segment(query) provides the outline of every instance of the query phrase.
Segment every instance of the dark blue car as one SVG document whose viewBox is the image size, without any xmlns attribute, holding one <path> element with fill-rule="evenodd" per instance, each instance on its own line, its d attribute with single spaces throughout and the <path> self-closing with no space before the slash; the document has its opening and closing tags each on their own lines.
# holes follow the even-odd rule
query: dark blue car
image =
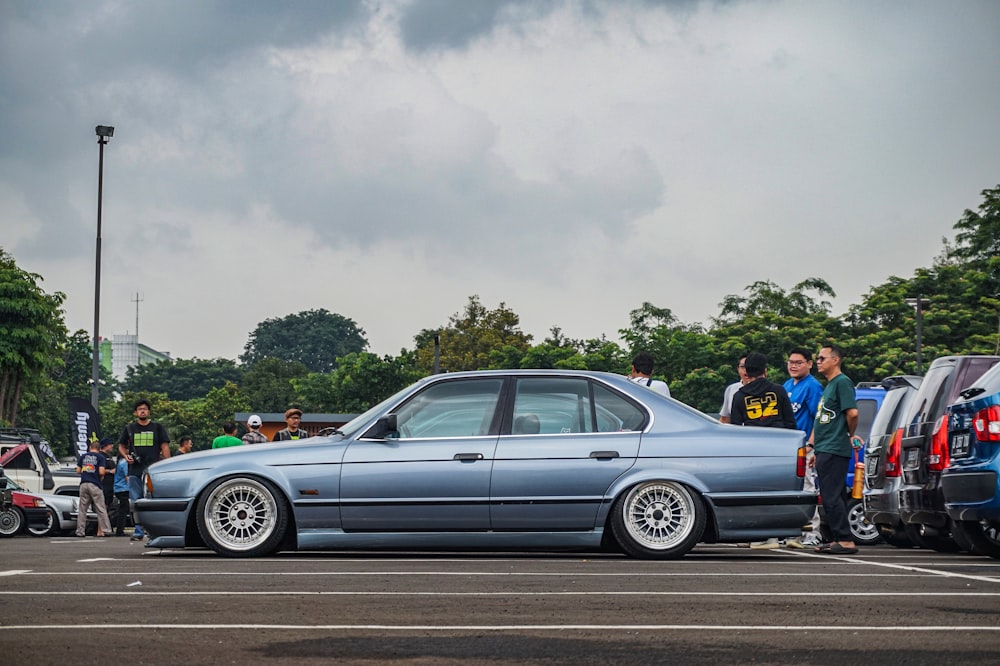
<svg viewBox="0 0 1000 666">
<path fill-rule="evenodd" d="M 946 509 L 954 524 L 954 529 L 961 532 L 979 553 L 1000 559 L 1000 440 L 1000 365 L 995 365 L 974 384 L 960 393 L 960 400 L 948 407 L 948 453 L 951 459 L 942 474 L 942 485 Z"/>
</svg>

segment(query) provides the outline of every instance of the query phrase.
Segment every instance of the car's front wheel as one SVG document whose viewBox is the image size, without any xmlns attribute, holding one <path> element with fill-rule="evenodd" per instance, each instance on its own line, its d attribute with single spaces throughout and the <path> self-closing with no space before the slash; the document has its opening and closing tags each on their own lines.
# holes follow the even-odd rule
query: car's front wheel
<svg viewBox="0 0 1000 666">
<path fill-rule="evenodd" d="M 28 532 L 33 536 L 40 537 L 49 536 L 53 536 L 59 531 L 58 524 L 54 511 L 54 509 L 50 508 L 47 511 L 45 527 L 36 528 L 29 525 L 28 528 Z"/>
<path fill-rule="evenodd" d="M 24 517 L 20 509 L 15 506 L 10 506 L 5 510 L 0 513 L 0 537 L 11 537 L 19 533 L 24 528 Z"/>
<path fill-rule="evenodd" d="M 672 559 L 681 557 L 692 549 L 700 540 L 706 524 L 706 511 L 700 497 L 684 485 L 673 481 L 653 481 L 637 485 L 619 497 L 612 510 L 611 525 L 615 538 L 625 552 L 634 557 L 645 559 Z"/>
<path fill-rule="evenodd" d="M 288 525 L 289 510 L 283 496 L 270 482 L 246 476 L 219 480 L 203 493 L 197 505 L 197 523 L 200 534 L 207 545 L 221 555 L 232 557 L 252 557 L 270 554 L 279 547 Z"/>
</svg>

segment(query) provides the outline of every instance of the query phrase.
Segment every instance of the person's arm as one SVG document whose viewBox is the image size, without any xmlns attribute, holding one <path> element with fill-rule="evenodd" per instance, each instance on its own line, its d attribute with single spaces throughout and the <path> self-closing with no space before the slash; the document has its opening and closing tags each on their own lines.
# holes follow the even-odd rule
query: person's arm
<svg viewBox="0 0 1000 666">
<path fill-rule="evenodd" d="M 858 421 L 858 410 L 854 408 L 844 410 L 845 420 L 849 436 L 853 439 Z"/>
</svg>

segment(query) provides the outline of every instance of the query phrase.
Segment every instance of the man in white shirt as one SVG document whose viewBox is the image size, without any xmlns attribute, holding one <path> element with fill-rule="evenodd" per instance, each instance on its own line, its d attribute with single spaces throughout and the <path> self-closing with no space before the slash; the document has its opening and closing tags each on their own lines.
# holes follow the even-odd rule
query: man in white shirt
<svg viewBox="0 0 1000 666">
<path fill-rule="evenodd" d="M 630 380 L 646 387 L 665 396 L 670 397 L 668 385 L 664 381 L 652 379 L 651 375 L 654 367 L 654 360 L 651 354 L 647 352 L 639 352 L 634 358 L 632 362 L 631 371 L 628 376 Z"/>
</svg>

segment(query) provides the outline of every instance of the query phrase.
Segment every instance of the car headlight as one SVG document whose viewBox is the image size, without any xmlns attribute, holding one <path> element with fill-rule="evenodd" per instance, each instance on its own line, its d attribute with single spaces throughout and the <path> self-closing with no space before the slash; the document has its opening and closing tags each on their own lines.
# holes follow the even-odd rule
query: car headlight
<svg viewBox="0 0 1000 666">
<path fill-rule="evenodd" d="M 33 500 L 33 506 L 36 508 L 46 508 L 46 503 L 42 498 L 35 497 Z"/>
</svg>

